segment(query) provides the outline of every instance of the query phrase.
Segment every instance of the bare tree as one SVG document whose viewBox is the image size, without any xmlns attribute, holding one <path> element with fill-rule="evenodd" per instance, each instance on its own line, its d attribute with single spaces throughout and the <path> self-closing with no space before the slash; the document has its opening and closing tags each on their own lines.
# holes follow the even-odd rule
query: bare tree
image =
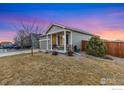
<svg viewBox="0 0 124 93">
<path fill-rule="evenodd" d="M 15 27 L 18 31 L 16 37 L 15 36 L 15 41 L 19 41 L 22 47 L 24 43 L 23 42 L 25 39 L 25 37 L 29 37 L 30 38 L 29 42 L 30 40 L 31 48 L 31 55 L 33 56 L 34 43 L 33 38 L 33 34 L 40 34 L 41 30 L 42 30 L 42 26 L 37 25 L 37 23 L 35 21 L 29 24 L 30 23 L 27 24 L 26 22 L 26 25 L 24 21 L 20 21 L 20 26 L 18 29 L 15 25 Z"/>
<path fill-rule="evenodd" d="M 15 36 L 15 40 L 16 42 L 14 43 L 20 44 L 21 48 L 24 48 L 24 41 L 29 34 L 30 33 L 28 33 L 24 30 L 19 30 L 17 33 L 16 38 Z"/>
</svg>

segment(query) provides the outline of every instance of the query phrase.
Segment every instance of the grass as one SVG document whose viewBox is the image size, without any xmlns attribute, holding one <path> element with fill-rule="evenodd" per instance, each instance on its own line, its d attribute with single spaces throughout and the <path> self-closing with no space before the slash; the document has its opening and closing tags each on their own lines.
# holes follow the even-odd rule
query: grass
<svg viewBox="0 0 124 93">
<path fill-rule="evenodd" d="M 103 84 L 114 85 L 123 85 L 124 83 L 123 78 L 124 80 L 124 64 L 122 63 L 115 62 L 111 61 L 98 60 L 98 59 L 74 56 L 75 57 L 70 57 L 62 55 L 54 56 L 49 54 L 41 53 L 35 53 L 35 55 L 33 57 L 29 54 L 24 54 L 13 56 L 0 58 L 0 84 L 3 85 L 99 85 Z"/>
</svg>

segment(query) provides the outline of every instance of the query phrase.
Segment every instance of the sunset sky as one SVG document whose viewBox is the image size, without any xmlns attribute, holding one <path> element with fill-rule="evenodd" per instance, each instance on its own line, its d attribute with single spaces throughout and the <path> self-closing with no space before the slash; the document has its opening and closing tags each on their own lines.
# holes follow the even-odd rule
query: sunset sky
<svg viewBox="0 0 124 93">
<path fill-rule="evenodd" d="M 43 28 L 43 32 L 51 23 L 57 23 L 69 26 L 70 27 L 81 29 L 85 31 L 99 35 L 103 38 L 105 39 L 112 40 L 124 40 L 124 4 L 0 4 L 0 41 L 12 41 L 17 31 L 18 31 L 15 27 L 15 26 L 19 28 L 20 26 L 20 21 L 22 21 L 23 20 L 25 24 L 29 24 L 35 21 L 37 25 L 41 26 Z"/>
</svg>

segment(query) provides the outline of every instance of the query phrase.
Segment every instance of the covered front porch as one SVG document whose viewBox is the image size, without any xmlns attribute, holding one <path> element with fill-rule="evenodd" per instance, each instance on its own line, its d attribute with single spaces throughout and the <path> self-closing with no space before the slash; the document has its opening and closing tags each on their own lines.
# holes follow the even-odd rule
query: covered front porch
<svg viewBox="0 0 124 93">
<path fill-rule="evenodd" d="M 48 41 L 48 44 L 49 45 L 48 48 L 51 47 L 51 49 L 50 50 L 52 50 L 52 51 L 55 50 L 59 52 L 63 52 L 63 53 L 66 53 L 67 50 L 67 47 L 71 46 L 72 45 L 72 33 L 70 31 L 60 31 L 55 33 L 48 33 L 48 37 L 51 37 L 50 41 L 51 40 L 51 42 Z M 51 46 L 50 45 L 49 43 L 51 43 Z M 49 50 L 49 49 L 48 50 Z"/>
<path fill-rule="evenodd" d="M 57 52 L 66 53 L 68 48 L 68 47 L 72 47 L 72 32 L 68 31 L 64 30 L 66 31 L 59 31 L 55 32 L 47 33 L 46 38 L 42 39 L 40 43 L 42 45 L 43 45 L 43 41 L 46 41 L 46 50 L 51 51 L 52 51 L 56 50 Z"/>
</svg>

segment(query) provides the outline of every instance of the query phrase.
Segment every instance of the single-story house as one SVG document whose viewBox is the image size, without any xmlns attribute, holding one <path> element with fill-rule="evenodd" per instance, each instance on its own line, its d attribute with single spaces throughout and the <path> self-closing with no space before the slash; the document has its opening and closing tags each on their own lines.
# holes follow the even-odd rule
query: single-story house
<svg viewBox="0 0 124 93">
<path fill-rule="evenodd" d="M 92 36 L 96 36 L 96 35 L 86 32 L 76 29 L 61 25 L 57 24 L 53 24 L 51 25 L 50 25 L 45 33 L 45 34 L 42 35 L 39 40 L 40 50 L 43 51 L 53 51 L 55 48 L 57 52 L 65 53 L 67 52 L 67 48 L 70 47 L 71 47 L 73 50 L 75 46 L 79 51 L 81 46 L 81 42 L 82 40 L 86 40 L 88 41 Z"/>
</svg>

